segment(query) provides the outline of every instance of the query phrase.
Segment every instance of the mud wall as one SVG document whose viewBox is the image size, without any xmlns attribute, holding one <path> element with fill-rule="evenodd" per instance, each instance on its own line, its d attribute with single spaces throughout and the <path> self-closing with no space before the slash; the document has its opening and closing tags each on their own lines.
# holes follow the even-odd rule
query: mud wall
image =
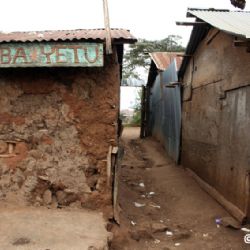
<svg viewBox="0 0 250 250">
<path fill-rule="evenodd" d="M 245 47 L 233 47 L 233 37 L 221 32 L 209 43 L 210 39 L 218 30 L 212 29 L 204 40 L 200 44 L 193 58 L 190 62 L 187 69 L 183 80 L 184 84 L 183 99 L 182 126 L 182 164 L 196 172 L 202 178 L 212 186 L 216 188 L 222 195 L 238 207 L 243 211 L 247 211 L 249 188 L 249 181 L 248 173 L 250 169 L 249 164 L 250 149 L 248 143 L 250 139 L 249 129 L 250 125 L 250 57 Z"/>
<path fill-rule="evenodd" d="M 6 201 L 37 205 L 62 206 L 74 205 L 74 204 L 93 209 L 111 205 L 111 189 L 107 183 L 107 157 L 109 146 L 117 146 L 117 123 L 119 104 L 119 66 L 114 52 L 113 56 L 105 57 L 105 66 L 100 68 L 57 68 L 10 69 L 0 70 L 0 176 L 0 199 Z"/>
</svg>

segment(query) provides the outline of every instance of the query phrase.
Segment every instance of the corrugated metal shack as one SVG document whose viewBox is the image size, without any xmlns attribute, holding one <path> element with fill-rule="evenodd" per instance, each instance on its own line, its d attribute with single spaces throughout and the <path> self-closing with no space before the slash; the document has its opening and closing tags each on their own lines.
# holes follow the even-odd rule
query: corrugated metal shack
<svg viewBox="0 0 250 250">
<path fill-rule="evenodd" d="M 238 219 L 242 221 L 246 216 L 250 217 L 249 180 L 249 163 L 250 149 L 249 145 L 250 137 L 249 131 L 250 123 L 250 53 L 250 45 L 249 41 L 250 35 L 250 12 L 235 12 L 226 10 L 204 9 L 189 9 L 187 15 L 196 18 L 184 59 L 179 72 L 179 77 L 183 83 L 182 114 L 182 163 L 184 167 L 191 169 L 192 173 L 209 192 Z"/>
<path fill-rule="evenodd" d="M 73 204 L 92 209 L 107 207 L 112 207 L 112 189 L 114 160 L 112 155 L 116 154 L 116 148 L 118 144 L 118 129 L 119 93 L 124 43 L 133 43 L 137 40 L 127 30 L 115 29 L 111 31 L 113 46 L 113 55 L 105 55 L 105 29 L 100 29 L 89 30 L 0 33 L 0 103 L 1 107 L 0 116 L 0 199 L 4 201 L 36 205 L 43 205 L 57 207 L 67 206 Z"/>
<path fill-rule="evenodd" d="M 178 53 L 162 52 L 150 53 L 151 60 L 151 64 L 145 93 L 144 93 L 142 113 L 143 123 L 141 137 L 145 136 L 152 135 L 160 141 L 164 146 L 168 154 L 177 162 L 179 161 L 181 121 L 181 108 L 180 87 L 178 81 L 177 70 L 181 62 L 181 58 L 178 57 Z"/>
</svg>

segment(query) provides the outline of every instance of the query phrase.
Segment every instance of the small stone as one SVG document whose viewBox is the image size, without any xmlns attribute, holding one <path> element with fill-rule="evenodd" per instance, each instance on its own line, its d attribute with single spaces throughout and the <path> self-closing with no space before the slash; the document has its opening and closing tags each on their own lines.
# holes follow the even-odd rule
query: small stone
<svg viewBox="0 0 250 250">
<path fill-rule="evenodd" d="M 76 209 L 80 209 L 81 207 L 81 202 L 80 201 L 77 201 L 70 203 L 70 207 Z"/>
<path fill-rule="evenodd" d="M 154 208 L 150 206 L 146 206 L 144 210 L 144 213 L 149 216 L 155 215 L 159 213 L 157 208 Z"/>
<path fill-rule="evenodd" d="M 45 191 L 43 195 L 43 200 L 44 204 L 49 205 L 52 203 L 52 194 L 50 190 L 49 189 Z"/>
<path fill-rule="evenodd" d="M 64 192 L 68 194 L 71 194 L 76 192 L 72 189 L 64 189 Z"/>
<path fill-rule="evenodd" d="M 176 233 L 173 237 L 174 240 L 182 240 L 187 239 L 191 237 L 191 235 L 188 231 L 184 232 L 186 231 L 182 232 L 180 232 Z"/>
<path fill-rule="evenodd" d="M 99 250 L 97 248 L 93 246 L 89 246 L 88 249 L 89 250 Z"/>
<path fill-rule="evenodd" d="M 16 245 L 14 246 L 29 244 L 31 242 L 30 239 L 26 238 L 18 238 L 20 239 L 16 239 L 12 244 L 12 245 Z"/>
<path fill-rule="evenodd" d="M 40 129 L 44 128 L 44 124 L 42 123 L 38 123 L 37 126 L 38 129 Z"/>
<path fill-rule="evenodd" d="M 36 201 L 40 203 L 44 202 L 43 201 L 41 197 L 40 196 L 36 196 Z"/>
<path fill-rule="evenodd" d="M 20 188 L 25 179 L 25 177 L 23 173 L 20 169 L 16 169 L 15 173 L 12 178 L 12 182 L 17 183 L 19 186 Z"/>
<path fill-rule="evenodd" d="M 168 228 L 167 226 L 161 223 L 152 223 L 151 226 L 152 233 L 165 232 Z"/>
<path fill-rule="evenodd" d="M 139 241 L 141 239 L 151 239 L 153 238 L 151 234 L 145 229 L 139 229 L 141 230 L 131 231 L 130 230 L 130 235 L 133 240 Z"/>
<path fill-rule="evenodd" d="M 66 195 L 67 197 L 66 193 L 60 190 L 56 192 L 56 196 L 58 204 L 62 205 L 63 204 L 65 203 Z"/>
<path fill-rule="evenodd" d="M 8 144 L 5 142 L 1 140 L 0 141 L 0 154 L 3 154 L 7 152 L 8 148 Z"/>
<path fill-rule="evenodd" d="M 38 176 L 38 178 L 44 181 L 48 181 L 49 180 L 48 176 Z"/>
<path fill-rule="evenodd" d="M 42 158 L 43 157 L 43 153 L 41 151 L 37 150 L 31 150 L 29 153 L 29 155 L 35 159 L 37 159 L 37 160 Z"/>
<path fill-rule="evenodd" d="M 78 200 L 78 196 L 75 194 L 68 194 L 64 200 L 65 200 L 64 206 L 65 205 L 70 205 L 68 204 L 73 203 L 77 201 Z"/>
<path fill-rule="evenodd" d="M 36 207 L 40 207 L 42 205 L 38 202 L 35 202 L 34 205 Z"/>
<path fill-rule="evenodd" d="M 10 169 L 9 168 L 6 164 L 1 164 L 0 169 L 1 167 L 1 174 L 5 174 L 9 172 Z"/>
</svg>

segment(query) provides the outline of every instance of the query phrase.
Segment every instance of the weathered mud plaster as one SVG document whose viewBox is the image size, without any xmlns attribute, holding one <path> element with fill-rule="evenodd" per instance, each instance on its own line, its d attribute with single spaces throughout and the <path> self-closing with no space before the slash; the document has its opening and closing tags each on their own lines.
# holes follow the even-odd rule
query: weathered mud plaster
<svg viewBox="0 0 250 250">
<path fill-rule="evenodd" d="M 30 204 L 60 206 L 77 203 L 85 207 L 96 209 L 106 205 L 111 205 L 111 191 L 106 182 L 106 161 L 109 145 L 117 146 L 117 123 L 119 103 L 119 66 L 114 55 L 105 58 L 105 66 L 101 68 L 82 68 L 72 69 L 68 68 L 54 69 L 35 68 L 31 69 L 8 69 L 0 71 L 0 103 L 1 107 L 0 114 L 0 195 L 1 199 L 6 201 L 16 199 L 21 202 Z"/>
</svg>

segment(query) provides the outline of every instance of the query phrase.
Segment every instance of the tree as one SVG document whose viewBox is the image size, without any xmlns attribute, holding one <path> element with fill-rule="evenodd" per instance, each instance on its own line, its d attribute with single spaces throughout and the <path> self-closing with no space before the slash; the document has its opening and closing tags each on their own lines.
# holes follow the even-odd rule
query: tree
<svg viewBox="0 0 250 250">
<path fill-rule="evenodd" d="M 140 74 L 135 70 L 139 67 L 143 68 L 147 70 L 149 68 L 150 64 L 150 58 L 149 53 L 154 52 L 181 52 L 185 50 L 183 46 L 182 46 L 180 42 L 181 38 L 180 36 L 173 35 L 169 35 L 168 37 L 162 40 L 156 40 L 152 41 L 144 39 L 139 39 L 137 43 L 129 46 L 129 48 L 124 57 L 124 68 L 123 79 L 126 79 L 130 77 L 133 78 L 140 79 Z"/>
</svg>

